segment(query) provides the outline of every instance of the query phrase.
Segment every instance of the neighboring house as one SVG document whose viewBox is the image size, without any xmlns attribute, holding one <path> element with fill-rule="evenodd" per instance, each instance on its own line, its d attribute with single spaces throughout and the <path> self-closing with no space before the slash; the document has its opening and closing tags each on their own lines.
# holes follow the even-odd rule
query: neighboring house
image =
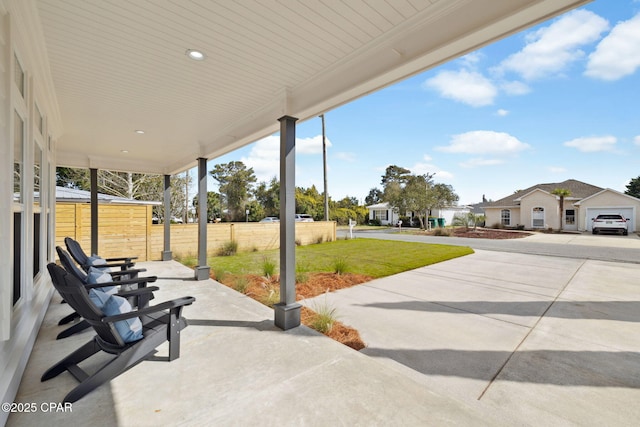
<svg viewBox="0 0 640 427">
<path fill-rule="evenodd" d="M 523 227 L 527 229 L 560 229 L 562 219 L 562 229 L 569 231 L 591 231 L 591 219 L 601 213 L 619 213 L 629 220 L 629 233 L 637 230 L 640 223 L 640 199 L 619 192 L 611 189 L 606 189 L 579 181 L 571 179 L 563 182 L 540 184 L 528 188 L 496 201 L 486 203 L 484 207 L 487 226 Z M 560 213 L 559 198 L 551 193 L 556 189 L 567 189 L 572 193 L 564 199 L 564 212 Z"/>
<path fill-rule="evenodd" d="M 389 205 L 389 203 L 380 203 L 366 207 L 369 211 L 369 220 L 379 220 L 381 225 L 395 225 L 401 216 L 396 212 L 394 212 L 394 208 Z M 448 225 L 452 224 L 454 215 L 459 214 L 463 215 L 470 212 L 470 206 L 451 206 L 453 207 L 433 208 L 430 217 L 445 218 L 445 224 Z M 407 216 L 414 218 L 413 212 L 407 212 Z"/>
<path fill-rule="evenodd" d="M 395 225 L 399 219 L 399 214 L 387 203 L 380 203 L 372 205 L 366 207 L 369 211 L 369 220 L 379 220 L 381 225 Z"/>
<path fill-rule="evenodd" d="M 445 218 L 445 225 L 452 225 L 454 216 L 466 216 L 473 209 L 469 206 L 448 206 L 450 207 L 437 208 L 431 210 L 431 217 L 441 218 Z"/>
</svg>

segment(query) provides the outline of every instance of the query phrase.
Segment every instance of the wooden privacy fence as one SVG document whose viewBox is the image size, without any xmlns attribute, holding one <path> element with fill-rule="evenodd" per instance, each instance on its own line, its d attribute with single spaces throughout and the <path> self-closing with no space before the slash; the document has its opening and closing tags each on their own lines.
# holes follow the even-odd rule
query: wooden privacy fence
<svg viewBox="0 0 640 427">
<path fill-rule="evenodd" d="M 137 256 L 139 261 L 154 260 L 161 260 L 164 238 L 164 224 L 152 224 L 152 206 L 146 205 L 112 204 L 98 204 L 98 254 L 105 258 L 121 256 Z M 207 243 L 209 254 L 213 255 L 225 242 L 237 241 L 239 251 L 275 249 L 279 247 L 279 223 L 245 223 L 239 222 L 207 224 Z M 64 246 L 64 237 L 71 237 L 78 241 L 87 252 L 91 246 L 91 234 L 90 205 L 85 203 L 57 203 L 56 208 L 56 245 Z M 332 220 L 307 223 L 296 222 L 296 242 L 303 245 L 336 240 L 336 223 Z M 171 224 L 171 249 L 174 255 L 197 254 L 198 232 L 198 224 Z"/>
</svg>

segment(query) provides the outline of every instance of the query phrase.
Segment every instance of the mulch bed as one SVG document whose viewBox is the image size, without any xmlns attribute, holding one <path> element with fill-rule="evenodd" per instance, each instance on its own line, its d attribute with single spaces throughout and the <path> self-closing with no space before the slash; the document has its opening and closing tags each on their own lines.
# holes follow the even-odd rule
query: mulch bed
<svg viewBox="0 0 640 427">
<path fill-rule="evenodd" d="M 326 292 L 331 292 L 350 287 L 372 280 L 370 276 L 348 273 L 344 274 L 328 273 L 308 273 L 307 278 L 304 282 L 296 284 L 296 299 L 301 300 L 321 295 Z M 242 276 L 232 275 L 226 275 L 220 283 L 235 289 L 239 280 L 246 281 L 246 287 L 244 293 L 248 296 L 264 304 L 276 302 L 272 297 L 279 291 L 279 276 L 274 276 L 267 278 L 256 275 L 246 275 Z M 325 335 L 356 350 L 360 350 L 366 347 L 357 330 L 335 320 L 332 327 Z M 310 327 L 310 320 L 316 314 L 313 310 L 302 306 L 301 317 L 301 322 Z"/>
</svg>

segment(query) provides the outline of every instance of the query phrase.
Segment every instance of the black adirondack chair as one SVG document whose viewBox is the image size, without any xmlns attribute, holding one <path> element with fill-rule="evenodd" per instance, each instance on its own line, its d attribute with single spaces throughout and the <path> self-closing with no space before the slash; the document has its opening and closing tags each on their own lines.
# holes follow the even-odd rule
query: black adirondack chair
<svg viewBox="0 0 640 427">
<path fill-rule="evenodd" d="M 79 243 L 75 240 L 67 236 L 64 241 L 68 251 L 76 262 L 80 265 L 83 270 L 86 271 L 92 266 L 88 255 L 84 251 Z M 99 266 L 102 267 L 118 267 L 122 270 L 133 268 L 135 264 L 134 260 L 138 257 L 118 257 L 116 258 L 105 258 L 106 264 Z"/>
<path fill-rule="evenodd" d="M 108 273 L 115 279 L 112 283 L 102 283 L 100 287 L 116 285 L 132 286 L 132 289 L 120 289 L 117 295 L 127 298 L 135 305 L 139 307 L 146 307 L 151 299 L 153 299 L 153 292 L 159 289 L 157 286 L 147 286 L 148 283 L 152 283 L 156 281 L 157 277 L 153 276 L 129 278 L 144 270 L 127 270 Z M 81 281 L 84 285 L 88 285 L 86 272 L 79 269 L 68 253 L 58 245 L 56 249 L 61 263 L 65 270 Z M 62 339 L 91 327 L 85 320 L 81 321 L 59 333 L 55 339 Z M 60 320 L 59 325 L 68 323 L 80 317 L 76 311 Z"/>
<path fill-rule="evenodd" d="M 41 378 L 41 382 L 55 377 L 65 371 L 69 371 L 80 383 L 64 397 L 63 402 L 73 403 L 98 387 L 116 377 L 130 368 L 153 355 L 156 348 L 165 342 L 169 342 L 168 362 L 177 359 L 180 354 L 180 331 L 187 326 L 186 320 L 181 315 L 183 307 L 192 304 L 196 299 L 192 297 L 183 297 L 118 315 L 105 316 L 89 299 L 86 287 L 90 288 L 104 286 L 103 284 L 85 286 L 75 277 L 56 264 L 50 263 L 47 267 L 55 288 L 69 304 L 94 328 L 96 335 L 93 339 L 47 370 Z M 113 324 L 121 320 L 130 319 L 138 316 L 142 323 L 143 337 L 137 341 L 125 343 Z M 86 372 L 77 364 L 102 351 L 115 356 L 107 361 L 92 374 Z"/>
</svg>

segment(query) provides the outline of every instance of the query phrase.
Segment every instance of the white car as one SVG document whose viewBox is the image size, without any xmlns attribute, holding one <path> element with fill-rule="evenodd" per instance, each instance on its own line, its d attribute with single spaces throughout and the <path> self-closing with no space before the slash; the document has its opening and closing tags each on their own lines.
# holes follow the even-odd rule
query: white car
<svg viewBox="0 0 640 427">
<path fill-rule="evenodd" d="M 592 218 L 592 233 L 597 234 L 602 231 L 620 231 L 624 235 L 628 235 L 628 226 L 627 219 L 619 214 L 599 214 L 596 218 Z"/>
<path fill-rule="evenodd" d="M 302 222 L 314 222 L 313 218 L 311 215 L 307 214 L 295 214 L 295 221 Z"/>
<path fill-rule="evenodd" d="M 279 218 L 275 217 L 266 217 L 259 221 L 260 222 L 268 222 L 275 223 L 279 222 Z"/>
</svg>

